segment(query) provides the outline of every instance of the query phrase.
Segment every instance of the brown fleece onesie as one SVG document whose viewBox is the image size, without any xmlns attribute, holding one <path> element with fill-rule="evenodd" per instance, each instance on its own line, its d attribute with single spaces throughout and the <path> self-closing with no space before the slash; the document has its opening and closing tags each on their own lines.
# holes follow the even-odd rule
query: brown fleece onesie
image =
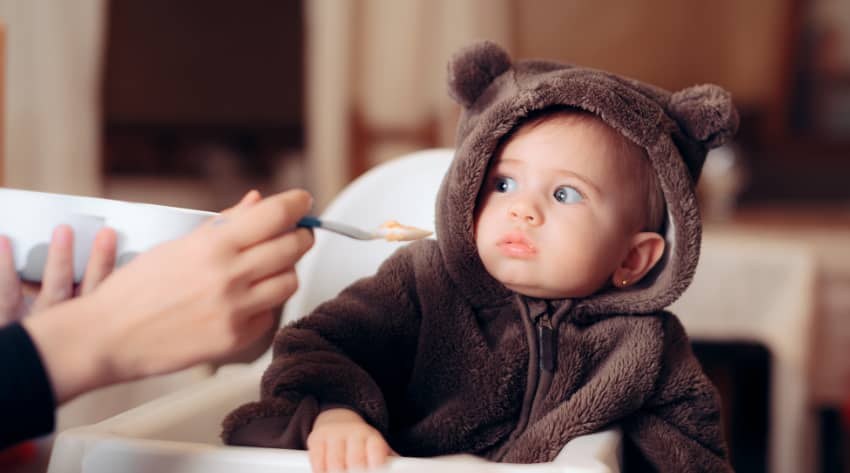
<svg viewBox="0 0 850 473">
<path fill-rule="evenodd" d="M 325 406 L 346 406 L 358 412 L 383 434 L 392 448 L 404 456 L 428 456 L 465 452 L 500 461 L 525 463 L 551 461 L 570 439 L 616 425 L 621 426 L 631 453 L 626 466 L 667 471 L 731 471 L 721 431 L 718 396 L 696 360 L 678 318 L 663 309 L 679 297 L 691 281 L 698 260 L 701 230 L 694 188 L 707 150 L 725 142 L 737 129 L 738 119 L 728 93 L 715 85 L 700 85 L 673 93 L 606 72 L 545 61 L 512 61 L 499 46 L 485 41 L 458 52 L 449 65 L 450 94 L 463 106 L 454 161 L 445 177 L 437 199 L 437 240 L 415 242 L 396 251 L 372 277 L 361 279 L 305 317 L 283 328 L 275 339 L 273 360 L 261 380 L 261 400 L 238 408 L 224 420 L 223 440 L 230 444 L 302 449 L 315 417 Z M 476 195 L 500 140 L 531 112 L 555 106 L 567 106 L 587 110 L 646 150 L 665 197 L 667 212 L 665 255 L 649 277 L 627 289 L 606 289 L 584 299 L 540 300 L 513 293 L 487 274 L 476 250 L 473 229 Z M 545 338 L 538 326 L 546 321 L 555 334 Z"/>
</svg>

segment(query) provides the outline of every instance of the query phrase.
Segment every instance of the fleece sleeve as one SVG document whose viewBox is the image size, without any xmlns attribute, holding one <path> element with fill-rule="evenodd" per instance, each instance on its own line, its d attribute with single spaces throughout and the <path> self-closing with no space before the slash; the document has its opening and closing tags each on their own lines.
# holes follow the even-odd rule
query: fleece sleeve
<svg viewBox="0 0 850 473">
<path fill-rule="evenodd" d="M 55 402 L 48 376 L 43 366 L 38 352 L 27 332 L 19 323 L 0 328 L 0 420 L 0 449 L 19 441 L 49 433 L 53 430 Z"/>
<path fill-rule="evenodd" d="M 720 400 L 715 388 L 703 371 L 692 351 L 688 338 L 675 316 L 665 318 L 665 338 L 661 372 L 654 392 L 642 409 L 626 419 L 623 426 L 626 437 L 626 464 L 641 464 L 640 471 L 679 472 L 732 472 L 723 435 L 720 416 Z"/>
<path fill-rule="evenodd" d="M 324 406 L 346 406 L 358 412 L 369 423 L 385 434 L 389 427 L 389 411 L 399 398 L 413 362 L 420 320 L 410 253 L 399 251 L 386 261 L 374 276 L 359 280 L 341 292 L 339 296 L 321 305 L 311 314 L 282 329 L 275 338 L 273 360 L 261 379 L 261 401 L 241 406 L 224 420 L 223 440 L 228 443 L 297 448 L 303 448 L 304 435 L 310 431 L 315 416 Z M 269 443 L 270 435 L 276 438 L 298 438 L 300 433 L 300 442 L 284 444 L 276 441 Z"/>
</svg>

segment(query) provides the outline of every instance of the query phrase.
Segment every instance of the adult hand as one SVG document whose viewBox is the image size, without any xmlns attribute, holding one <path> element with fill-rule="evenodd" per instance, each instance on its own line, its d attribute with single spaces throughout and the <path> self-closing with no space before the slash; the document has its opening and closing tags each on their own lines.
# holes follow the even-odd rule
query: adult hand
<svg viewBox="0 0 850 473">
<path fill-rule="evenodd" d="M 252 343 L 239 350 L 227 353 L 225 356 L 218 359 L 209 360 L 214 368 L 231 363 L 248 363 L 253 361 L 266 352 L 273 342 L 276 333 L 281 321 L 283 306 L 278 306 L 269 310 L 270 317 L 273 317 L 272 329 L 266 331 L 264 335 L 257 339 Z M 261 195 L 257 190 L 252 190 L 245 195 L 237 205 L 221 211 L 222 216 L 228 216 L 261 200 Z"/>
<path fill-rule="evenodd" d="M 78 286 L 74 286 L 73 267 L 73 231 L 68 225 L 60 225 L 54 230 L 49 248 L 41 284 L 21 282 L 16 272 L 11 245 L 7 237 L 0 236 L 0 325 L 17 320 L 28 314 L 40 311 L 76 295 L 87 294 L 103 280 L 112 270 L 115 261 L 116 235 L 114 230 L 107 228 L 101 229 L 95 238 L 82 283 Z"/>
<path fill-rule="evenodd" d="M 241 205 L 203 225 L 183 238 L 165 243 L 140 255 L 106 279 L 90 293 L 28 317 L 23 322 L 39 349 L 60 403 L 86 391 L 105 385 L 178 370 L 203 361 L 219 359 L 246 346 L 273 328 L 274 316 L 271 309 L 282 304 L 298 287 L 293 264 L 313 245 L 313 235 L 308 229 L 295 229 L 295 223 L 309 211 L 312 200 L 307 192 L 295 190 L 279 194 L 249 205 Z"/>
</svg>

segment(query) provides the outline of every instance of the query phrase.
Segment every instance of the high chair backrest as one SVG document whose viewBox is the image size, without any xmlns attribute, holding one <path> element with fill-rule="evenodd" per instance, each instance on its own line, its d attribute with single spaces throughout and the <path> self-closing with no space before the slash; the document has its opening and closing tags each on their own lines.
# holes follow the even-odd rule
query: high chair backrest
<svg viewBox="0 0 850 473">
<path fill-rule="evenodd" d="M 396 220 L 405 225 L 410 225 L 433 231 L 436 194 L 453 155 L 453 149 L 430 149 L 411 153 L 373 168 L 348 185 L 332 202 L 322 214 L 321 218 L 350 224 L 366 229 L 374 229 L 387 220 Z M 289 322 L 308 313 L 322 302 L 334 297 L 344 288 L 359 278 L 373 274 L 381 262 L 404 243 L 379 240 L 369 241 L 355 240 L 320 230 L 315 230 L 315 245 L 297 265 L 299 289 L 287 303 L 284 310 L 283 323 Z"/>
</svg>

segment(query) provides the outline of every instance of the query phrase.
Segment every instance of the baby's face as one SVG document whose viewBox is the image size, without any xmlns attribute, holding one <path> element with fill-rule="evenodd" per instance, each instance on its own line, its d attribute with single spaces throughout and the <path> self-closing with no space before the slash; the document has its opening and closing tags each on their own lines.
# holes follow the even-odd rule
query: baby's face
<svg viewBox="0 0 850 473">
<path fill-rule="evenodd" d="M 632 236 L 641 230 L 639 202 L 646 202 L 637 196 L 638 188 L 630 174 L 630 161 L 640 158 L 627 153 L 613 130 L 591 117 L 555 116 L 531 127 L 520 128 L 490 164 L 476 212 L 475 236 L 478 252 L 488 272 L 507 287 L 519 293 L 542 298 L 571 298 L 587 296 L 603 287 L 629 250 Z"/>
</svg>

